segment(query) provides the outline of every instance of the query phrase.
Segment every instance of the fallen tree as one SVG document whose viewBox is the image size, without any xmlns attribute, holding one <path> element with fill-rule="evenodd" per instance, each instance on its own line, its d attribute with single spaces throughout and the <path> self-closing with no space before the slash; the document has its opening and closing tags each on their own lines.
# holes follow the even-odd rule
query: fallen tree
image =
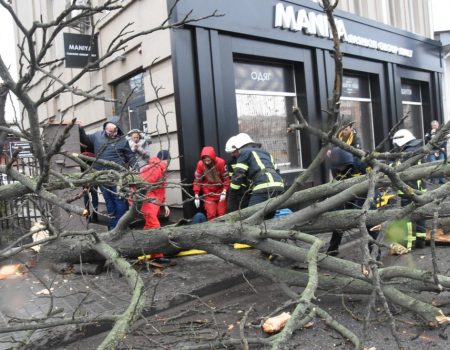
<svg viewBox="0 0 450 350">
<path fill-rule="evenodd" d="M 69 87 L 96 65 L 123 47 L 128 39 L 124 39 L 85 69 L 75 78 L 63 84 L 48 71 L 46 76 L 52 79 L 52 83 L 60 86 L 57 90 L 34 101 L 28 94 L 27 86 L 35 79 L 38 71 L 45 75 L 43 58 L 51 45 L 51 41 L 42 46 L 39 51 L 26 54 L 26 45 L 21 46 L 23 58 L 30 56 L 30 68 L 15 82 L 0 57 L 0 75 L 6 88 L 20 98 L 30 122 L 29 129 L 13 129 L 6 125 L 0 125 L 0 135 L 10 132 L 32 142 L 34 155 L 40 164 L 36 177 L 26 177 L 11 166 L 18 160 L 13 155 L 6 165 L 0 165 L 0 173 L 9 175 L 17 182 L 0 187 L 0 201 L 32 195 L 73 215 L 86 216 L 86 210 L 55 195 L 54 191 L 69 188 L 81 188 L 89 184 L 104 185 L 120 183 L 120 193 L 124 196 L 133 196 L 133 205 L 114 230 L 103 233 L 87 230 L 74 232 L 60 229 L 52 225 L 53 218 L 49 215 L 39 229 L 49 231 L 49 236 L 37 242 L 24 243 L 29 236 L 37 232 L 32 230 L 13 244 L 0 252 L 0 259 L 9 257 L 33 245 L 42 244 L 40 256 L 56 264 L 63 263 L 72 264 L 109 261 L 119 271 L 125 275 L 133 295 L 128 308 L 122 315 L 104 315 L 105 322 L 115 321 L 115 326 L 99 348 L 114 348 L 130 331 L 134 322 L 139 318 L 146 295 L 142 280 L 126 259 L 156 252 L 174 253 L 181 250 L 201 249 L 283 286 L 283 290 L 295 301 L 295 309 L 283 330 L 268 341 L 260 338 L 259 342 L 281 350 L 295 331 L 314 318 L 326 319 L 327 324 L 352 342 L 357 349 L 365 342 L 322 309 L 315 297 L 318 290 L 370 295 L 372 304 L 381 300 L 384 310 L 389 316 L 395 334 L 395 319 L 390 310 L 389 304 L 397 305 L 418 315 L 427 326 L 439 327 L 450 322 L 440 308 L 419 299 L 416 294 L 422 291 L 441 292 L 450 289 L 450 278 L 441 274 L 434 268 L 424 271 L 393 266 L 380 266 L 376 259 L 377 249 L 387 249 L 390 243 L 382 237 L 390 222 L 406 217 L 433 219 L 432 232 L 436 229 L 435 218 L 445 219 L 450 213 L 447 206 L 442 206 L 450 192 L 450 184 L 445 184 L 425 193 L 418 193 L 408 185 L 409 181 L 450 174 L 450 166 L 443 162 L 413 165 L 449 134 L 450 124 L 446 124 L 431 142 L 413 154 L 381 152 L 381 147 L 372 152 L 355 149 L 336 138 L 340 120 L 339 108 L 342 84 L 342 66 L 339 42 L 332 13 L 337 3 L 323 2 L 333 34 L 336 77 L 335 84 L 328 111 L 328 128 L 321 130 L 310 127 L 299 109 L 292 111 L 299 122 L 290 126 L 289 130 L 303 129 L 321 140 L 323 147 L 311 164 L 284 194 L 265 203 L 229 214 L 213 221 L 196 225 L 168 226 L 150 231 L 129 228 L 139 211 L 148 184 L 142 183 L 137 176 L 114 164 L 107 164 L 111 169 L 103 172 L 94 171 L 90 163 L 100 161 L 64 152 L 63 145 L 76 120 L 66 126 L 60 139 L 49 150 L 42 140 L 37 109 L 40 104 L 65 92 L 77 93 Z M 371 169 L 369 174 L 342 181 L 328 183 L 308 189 L 302 189 L 311 175 L 323 165 L 326 151 L 332 143 L 352 153 Z M 359 247 L 364 253 L 363 258 L 357 262 L 337 258 L 322 253 L 325 243 L 316 235 L 334 230 L 354 230 L 361 242 Z M 401 190 L 409 196 L 412 203 L 404 207 L 375 208 L 374 192 L 377 187 L 391 187 L 395 191 Z M 265 258 L 252 255 L 230 248 L 236 242 L 247 244 L 268 254 L 275 255 L 307 266 L 307 272 L 275 265 Z M 102 7 L 80 6 L 74 1 L 56 25 L 55 32 L 67 25 L 63 20 L 70 11 L 81 10 L 79 16 L 89 18 L 95 14 L 121 7 L 117 1 L 106 1 Z M 83 172 L 68 175 L 52 172 L 51 161 L 57 154 L 78 163 Z M 24 41 L 31 43 L 37 26 L 27 32 L 6 1 L 0 0 L 0 4 L 10 12 L 24 35 Z M 346 210 L 335 210 L 355 197 L 367 198 L 362 209 Z M 275 209 L 290 207 L 295 211 L 286 217 L 266 219 Z M 99 319 L 72 319 L 61 320 L 59 324 L 97 323 Z M 369 236 L 366 227 L 380 225 L 381 233 L 376 241 Z M 40 327 L 31 322 L 13 330 L 30 330 Z M 55 326 L 51 320 L 42 320 L 40 329 Z M 402 164 L 395 168 L 385 164 L 401 158 Z M 182 23 L 161 26 L 152 30 L 161 30 L 182 25 Z M 368 242 L 376 245 L 372 253 L 368 249 Z M 303 287 L 299 295 L 292 287 Z M 1 332 L 11 332 L 5 327 Z"/>
</svg>

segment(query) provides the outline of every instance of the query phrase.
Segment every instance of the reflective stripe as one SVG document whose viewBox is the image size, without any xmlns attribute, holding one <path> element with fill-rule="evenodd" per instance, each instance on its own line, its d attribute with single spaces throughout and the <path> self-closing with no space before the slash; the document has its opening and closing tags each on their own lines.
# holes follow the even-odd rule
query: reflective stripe
<svg viewBox="0 0 450 350">
<path fill-rule="evenodd" d="M 412 222 L 407 222 L 407 236 L 406 249 L 407 247 L 408 251 L 411 251 L 413 244 L 414 240 L 415 242 L 415 238 L 413 235 L 413 231 Z"/>
<path fill-rule="evenodd" d="M 239 190 L 241 186 L 239 185 L 237 185 L 233 183 L 231 183 L 230 186 L 231 189 L 235 190 Z"/>
<path fill-rule="evenodd" d="M 274 166 L 274 169 L 277 170 L 278 168 L 276 164 L 272 155 L 271 153 L 270 155 L 271 161 Z"/>
<path fill-rule="evenodd" d="M 265 167 L 257 153 L 254 151 L 252 151 L 252 155 L 253 155 L 257 163 L 261 170 L 264 170 L 265 168 Z"/>
<path fill-rule="evenodd" d="M 267 177 L 268 181 L 269 182 L 265 184 L 261 184 L 254 187 L 253 190 L 255 190 L 263 188 L 273 187 L 277 187 L 279 185 L 272 185 L 276 183 L 274 180 L 273 175 L 268 171 L 264 172 L 264 173 Z M 251 151 L 257 163 L 261 170 L 266 170 L 266 168 L 259 156 L 255 151 Z M 274 164 L 273 159 L 271 154 L 270 156 L 273 164 Z"/>
<path fill-rule="evenodd" d="M 235 169 L 238 168 L 243 169 L 245 171 L 249 170 L 248 169 L 248 165 L 247 165 L 243 163 L 237 163 L 235 167 Z"/>
<path fill-rule="evenodd" d="M 426 232 L 416 232 L 416 237 L 426 238 Z"/>
<path fill-rule="evenodd" d="M 281 182 L 270 182 L 266 183 L 260 184 L 254 187 L 253 190 L 254 191 L 258 190 L 263 189 L 274 187 L 279 187 L 282 189 L 284 188 L 284 184 Z"/>
</svg>

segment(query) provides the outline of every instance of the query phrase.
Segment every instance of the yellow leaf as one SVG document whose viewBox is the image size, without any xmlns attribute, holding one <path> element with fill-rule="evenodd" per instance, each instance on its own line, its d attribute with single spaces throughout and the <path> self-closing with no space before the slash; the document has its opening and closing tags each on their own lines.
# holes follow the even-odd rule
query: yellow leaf
<svg viewBox="0 0 450 350">
<path fill-rule="evenodd" d="M 449 323 L 450 321 L 450 317 L 445 316 L 441 310 L 439 310 L 440 313 L 437 317 L 436 315 L 436 319 L 438 323 L 438 324 L 442 325 L 443 324 Z"/>
</svg>

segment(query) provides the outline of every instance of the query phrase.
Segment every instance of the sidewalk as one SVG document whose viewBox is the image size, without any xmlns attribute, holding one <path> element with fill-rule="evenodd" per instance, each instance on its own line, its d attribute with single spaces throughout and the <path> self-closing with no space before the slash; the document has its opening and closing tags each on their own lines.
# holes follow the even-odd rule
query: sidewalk
<svg viewBox="0 0 450 350">
<path fill-rule="evenodd" d="M 287 298 L 278 285 L 225 262 L 212 255 L 204 254 L 173 259 L 178 265 L 160 270 L 148 269 L 142 264 L 136 266 L 148 289 L 147 305 L 143 313 L 145 318 L 137 323 L 136 328 L 161 345 L 152 348 L 177 349 L 178 345 L 191 341 L 195 347 L 195 335 L 207 342 L 209 335 L 240 338 L 239 325 L 247 311 L 252 309 L 245 332 L 248 337 L 261 337 L 260 320 L 287 302 Z M 38 261 L 37 265 L 30 268 L 26 274 L 12 279 L 0 280 L 0 324 L 3 328 L 12 317 L 20 318 L 44 317 L 53 303 L 53 311 L 60 311 L 55 317 L 84 316 L 88 317 L 123 312 L 128 305 L 130 297 L 129 289 L 124 278 L 112 269 L 96 276 L 68 275 L 55 275 L 45 261 Z M 111 324 L 101 324 L 85 327 L 66 326 L 37 331 L 32 336 L 31 349 L 95 349 L 105 337 Z M 358 334 L 362 333 L 362 318 L 367 307 L 368 296 L 343 296 L 319 290 L 317 296 L 320 305 L 338 320 Z M 416 316 L 404 311 L 397 315 L 399 331 L 407 349 L 431 348 L 438 350 L 447 349 L 448 329 L 425 329 Z M 297 332 L 292 341 L 292 348 L 318 350 L 332 348 L 351 349 L 350 344 L 328 328 L 323 321 L 316 319 L 312 328 Z M 403 256 L 389 256 L 384 252 L 382 260 L 385 265 L 395 265 L 426 269 L 430 267 L 430 249 L 428 247 Z M 374 323 L 368 342 L 378 349 L 394 349 L 395 345 L 386 322 Z M 360 250 L 357 242 L 349 234 L 341 248 L 341 257 L 360 262 Z M 447 275 L 450 257 L 447 246 L 439 246 L 437 250 L 438 262 L 441 271 Z M 13 343 L 8 343 L 12 336 L 20 340 L 27 332 L 0 335 L 0 349 L 9 349 Z M 4 261 L 0 264 L 26 262 L 30 256 L 28 252 L 8 261 Z M 126 338 L 131 348 L 140 344 L 139 336 L 135 334 Z M 432 293 L 421 293 L 423 298 L 436 298 Z M 52 289 L 52 297 L 46 294 L 44 285 Z M 245 250 L 249 254 L 260 255 L 258 250 Z M 145 338 L 143 348 L 150 348 L 151 343 Z M 443 306 L 444 314 L 450 314 L 449 307 Z M 449 296 L 447 291 L 441 297 Z"/>
<path fill-rule="evenodd" d="M 0 281 L 0 326 L 14 325 L 10 318 L 27 319 L 44 317 L 52 310 L 59 317 L 85 316 L 92 317 L 110 314 L 119 314 L 127 308 L 131 295 L 125 279 L 112 269 L 95 276 L 69 274 L 67 275 L 56 275 L 45 261 L 38 261 L 37 265 L 26 270 L 25 274 Z M 148 296 L 144 316 L 154 314 L 190 300 L 192 295 L 202 296 L 215 292 L 244 281 L 244 271 L 212 255 L 205 254 L 172 259 L 178 264 L 160 270 L 152 268 L 148 270 L 144 264 L 136 265 L 147 289 Z M 48 346 L 49 333 L 55 341 L 75 332 L 75 326 L 65 326 L 43 331 L 37 331 L 32 337 L 35 346 L 39 344 Z M 13 334 L 0 334 L 0 349 L 8 349 L 12 344 L 5 343 L 13 337 L 18 340 L 24 332 Z M 11 263 L 25 263 L 30 257 L 30 253 L 24 253 L 14 259 L 2 262 L 2 266 Z M 89 326 L 89 330 L 94 333 L 106 330 L 109 326 L 105 327 Z"/>
</svg>

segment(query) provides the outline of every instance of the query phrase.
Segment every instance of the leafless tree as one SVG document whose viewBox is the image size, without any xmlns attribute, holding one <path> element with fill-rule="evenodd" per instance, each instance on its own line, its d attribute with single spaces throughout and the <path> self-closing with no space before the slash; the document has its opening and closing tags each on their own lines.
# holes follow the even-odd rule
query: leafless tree
<svg viewBox="0 0 450 350">
<path fill-rule="evenodd" d="M 29 321 L 0 331 L 32 330 L 67 324 L 84 324 L 112 321 L 114 326 L 99 348 L 113 348 L 128 334 L 139 317 L 148 296 L 143 281 L 127 260 L 146 253 L 177 250 L 202 249 L 238 266 L 244 267 L 279 284 L 294 301 L 295 307 L 291 318 L 280 333 L 268 339 L 245 339 L 244 344 L 255 343 L 270 345 L 274 349 L 283 349 L 294 332 L 315 318 L 325 319 L 327 324 L 360 349 L 365 341 L 336 320 L 322 308 L 315 296 L 318 290 L 338 290 L 342 293 L 370 295 L 372 304 L 380 300 L 392 326 L 392 334 L 396 338 L 396 323 L 388 305 L 396 305 L 415 313 L 429 326 L 438 327 L 447 324 L 450 320 L 437 306 L 417 298 L 415 293 L 421 291 L 441 292 L 450 289 L 450 278 L 431 269 L 432 273 L 395 266 L 380 266 L 376 259 L 376 248 L 371 254 L 367 248 L 368 241 L 381 249 L 387 246 L 382 233 L 375 242 L 368 234 L 366 227 L 381 225 L 381 233 L 393 221 L 407 216 L 438 220 L 449 215 L 449 208 L 439 206 L 448 196 L 450 185 L 446 184 L 425 193 L 419 193 L 408 186 L 409 181 L 450 174 L 450 167 L 444 162 L 414 165 L 449 134 L 450 124 L 444 125 L 432 141 L 413 154 L 381 152 L 381 146 L 372 152 L 356 149 L 337 139 L 342 81 L 342 55 L 333 15 L 337 2 L 323 0 L 323 8 L 328 17 L 333 34 L 335 71 L 335 86 L 329 101 L 327 129 L 321 130 L 309 126 L 300 109 L 293 110 L 298 122 L 290 126 L 289 131 L 303 129 L 321 139 L 322 148 L 311 164 L 284 194 L 265 203 L 240 210 L 205 224 L 186 226 L 165 226 L 149 236 L 146 230 L 128 228 L 139 210 L 139 200 L 134 203 L 115 229 L 104 233 L 88 230 L 81 232 L 62 230 L 52 225 L 52 216 L 44 218 L 45 227 L 52 235 L 36 243 L 45 243 L 40 254 L 56 263 L 76 263 L 108 260 L 126 277 L 133 294 L 128 307 L 122 314 L 90 318 L 84 317 L 52 318 L 52 312 L 40 322 Z M 95 99 L 104 98 L 94 93 L 78 90 L 74 84 L 92 69 L 102 69 L 102 62 L 122 49 L 131 39 L 160 30 L 179 27 L 186 23 L 202 20 L 189 14 L 182 22 L 172 23 L 168 20 L 157 27 L 136 34 L 126 26 L 105 52 L 68 81 L 53 75 L 47 53 L 57 35 L 74 20 L 91 19 L 105 11 L 121 11 L 120 1 L 107 0 L 101 6 L 79 5 L 75 1 L 51 23 L 36 22 L 27 29 L 6 1 L 0 0 L 0 4 L 9 11 L 23 37 L 19 47 L 20 77 L 15 80 L 0 57 L 0 75 L 3 80 L 0 98 L 7 89 L 20 100 L 29 126 L 24 128 L 23 120 L 18 120 L 14 129 L 4 121 L 4 109 L 0 109 L 0 141 L 7 132 L 31 142 L 33 154 L 38 163 L 38 171 L 34 177 L 28 177 L 15 170 L 13 164 L 18 161 L 14 156 L 0 167 L 0 174 L 6 174 L 16 181 L 0 187 L 0 201 L 7 201 L 32 194 L 52 206 L 56 206 L 73 215 L 86 216 L 86 209 L 56 196 L 54 191 L 71 187 L 80 188 L 89 184 L 107 185 L 120 183 L 123 195 L 129 195 L 131 186 L 135 186 L 138 192 L 146 188 L 136 175 L 114 164 L 106 163 L 112 170 L 104 173 L 93 170 L 89 163 L 92 159 L 62 151 L 65 141 L 76 120 L 67 126 L 59 139 L 50 146 L 43 141 L 38 110 L 39 106 L 63 93 L 72 93 Z M 328 183 L 308 189 L 302 189 L 310 177 L 324 162 L 326 152 L 333 143 L 360 158 L 361 162 L 373 170 L 368 174 L 342 181 Z M 364 256 L 360 262 L 348 261 L 321 253 L 324 242 L 315 235 L 337 229 L 358 231 Z M 410 198 L 411 204 L 403 208 L 373 209 L 373 192 L 380 186 L 401 190 Z M 230 248 L 233 242 L 242 242 L 264 252 L 307 264 L 308 271 L 304 272 L 274 265 L 270 261 Z M 68 176 L 52 171 L 52 158 L 61 154 L 79 164 L 83 171 Z M 50 78 L 49 88 L 38 97 L 30 96 L 28 89 L 42 77 Z M 6 258 L 34 245 L 18 242 L 0 251 L 0 258 Z M 283 207 L 301 208 L 290 215 L 279 219 L 265 219 L 266 214 Z M 367 198 L 361 209 L 335 210 L 356 196 Z M 402 159 L 401 165 L 394 167 L 385 164 Z M 241 343 L 241 339 L 228 339 L 229 344 Z M 302 287 L 302 293 L 296 293 L 292 287 Z M 41 43 L 34 41 L 39 30 Z M 32 228 L 23 238 L 35 233 Z"/>
</svg>

